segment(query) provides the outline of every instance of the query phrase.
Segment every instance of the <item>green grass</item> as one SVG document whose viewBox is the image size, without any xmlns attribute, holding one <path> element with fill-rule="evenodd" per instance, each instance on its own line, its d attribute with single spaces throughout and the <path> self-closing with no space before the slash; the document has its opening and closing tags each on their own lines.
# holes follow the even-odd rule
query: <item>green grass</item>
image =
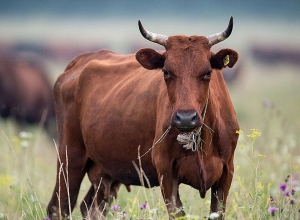
<svg viewBox="0 0 300 220">
<path fill-rule="evenodd" d="M 281 65 L 270 67 L 250 63 L 241 80 L 229 89 L 234 103 L 243 133 L 240 137 L 235 156 L 235 173 L 227 204 L 226 219 L 298 219 L 300 206 L 299 186 L 292 186 L 290 182 L 300 173 L 300 119 L 298 115 L 300 111 L 299 76 L 294 68 Z M 54 143 L 39 127 L 29 127 L 19 128 L 14 122 L 0 119 L 0 144 L 1 148 L 0 159 L 0 219 L 12 220 L 17 219 L 43 219 L 46 215 L 46 206 L 51 196 L 55 181 L 56 169 L 56 153 Z M 121 219 L 121 215 L 124 211 L 128 219 L 167 219 L 167 212 L 159 188 L 146 189 L 141 187 L 132 187 L 132 192 L 128 193 L 122 185 L 118 197 L 112 204 L 120 207 L 120 211 L 109 210 L 108 219 Z M 209 215 L 209 208 L 210 198 L 201 199 L 197 191 L 186 185 L 180 185 L 180 194 L 189 219 L 202 219 Z M 288 175 L 289 179 L 286 183 L 290 192 L 292 187 L 296 193 L 287 197 L 279 190 L 279 185 L 285 182 Z M 82 184 L 78 201 L 78 205 L 90 186 L 89 180 L 85 179 Z M 82 219 L 77 205 L 71 219 Z M 248 137 L 252 133 L 251 128 L 256 128 L 261 134 L 260 136 Z M 271 206 L 278 208 L 273 217 L 267 210 Z M 19 135 L 20 131 L 26 131 L 29 136 L 25 137 Z M 139 209 L 144 202 L 148 203 L 146 209 Z M 274 201 L 270 201 L 270 195 L 274 197 Z M 265 98 L 269 101 L 262 105 Z"/>
</svg>

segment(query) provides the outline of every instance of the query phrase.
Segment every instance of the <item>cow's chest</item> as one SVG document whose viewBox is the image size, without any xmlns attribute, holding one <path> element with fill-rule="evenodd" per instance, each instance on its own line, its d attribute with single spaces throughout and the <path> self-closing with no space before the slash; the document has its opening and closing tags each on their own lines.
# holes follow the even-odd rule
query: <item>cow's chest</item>
<svg viewBox="0 0 300 220">
<path fill-rule="evenodd" d="M 177 177 L 180 183 L 183 183 L 189 185 L 198 190 L 203 194 L 220 178 L 223 169 L 223 165 L 222 161 L 218 156 L 210 155 L 209 156 L 203 152 L 198 151 L 191 153 L 176 160 L 175 165 L 177 172 Z"/>
</svg>

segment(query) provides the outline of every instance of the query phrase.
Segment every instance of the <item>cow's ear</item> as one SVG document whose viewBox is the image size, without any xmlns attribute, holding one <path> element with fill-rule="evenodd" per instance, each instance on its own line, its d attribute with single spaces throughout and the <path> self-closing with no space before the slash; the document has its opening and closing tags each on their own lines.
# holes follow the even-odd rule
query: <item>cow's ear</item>
<svg viewBox="0 0 300 220">
<path fill-rule="evenodd" d="M 212 54 L 210 62 L 213 69 L 221 69 L 227 66 L 231 68 L 234 66 L 238 59 L 238 53 L 235 51 L 231 49 L 223 49 L 216 53 L 217 54 Z"/>
<path fill-rule="evenodd" d="M 147 48 L 139 50 L 136 54 L 136 58 L 139 63 L 145 68 L 151 70 L 161 68 L 164 66 L 165 59 L 164 55 L 161 54 L 152 49 L 148 48 Z"/>
</svg>

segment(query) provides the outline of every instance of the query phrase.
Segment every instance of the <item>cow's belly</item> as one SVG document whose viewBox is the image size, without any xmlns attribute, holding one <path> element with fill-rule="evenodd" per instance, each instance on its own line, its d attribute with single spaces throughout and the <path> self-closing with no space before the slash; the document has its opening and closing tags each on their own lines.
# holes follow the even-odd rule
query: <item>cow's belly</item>
<svg viewBox="0 0 300 220">
<path fill-rule="evenodd" d="M 126 163 L 114 163 L 113 161 L 105 164 L 101 163 L 103 171 L 106 173 L 114 179 L 115 179 L 126 185 L 143 185 L 147 187 L 148 187 L 158 186 L 159 184 L 157 176 L 156 169 L 151 165 L 146 165 L 145 162 L 142 166 L 148 181 L 149 181 L 150 185 L 150 186 L 148 184 L 144 177 L 143 179 L 144 183 L 141 183 L 140 178 L 143 177 L 139 175 L 141 175 L 141 170 L 137 170 L 137 168 L 133 165 L 132 161 L 126 161 Z M 135 163 L 139 166 L 136 160 Z M 111 168 L 114 167 L 114 169 Z"/>
<path fill-rule="evenodd" d="M 102 171 L 107 174 L 112 178 L 121 182 L 126 185 L 141 185 L 140 178 L 141 172 L 139 162 L 137 158 L 137 148 L 131 148 L 132 152 L 130 155 L 127 151 L 122 148 L 127 146 L 122 146 L 118 147 L 115 145 L 110 147 L 99 147 L 99 149 L 88 148 L 89 156 L 92 160 L 96 164 L 101 167 Z M 157 174 L 156 170 L 148 156 L 142 158 L 142 168 L 147 178 L 150 183 L 150 186 L 158 186 Z M 136 151 L 136 154 L 133 152 Z M 144 185 L 148 187 L 148 185 Z M 126 148 L 129 149 L 129 147 Z"/>
</svg>

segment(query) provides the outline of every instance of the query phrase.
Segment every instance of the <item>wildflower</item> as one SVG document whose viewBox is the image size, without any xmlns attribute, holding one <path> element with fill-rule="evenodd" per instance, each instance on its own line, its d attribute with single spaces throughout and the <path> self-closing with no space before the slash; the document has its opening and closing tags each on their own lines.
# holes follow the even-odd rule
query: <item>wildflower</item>
<svg viewBox="0 0 300 220">
<path fill-rule="evenodd" d="M 296 191 L 293 187 L 291 190 L 291 194 L 294 195 Z"/>
<path fill-rule="evenodd" d="M 238 145 L 238 147 L 242 149 L 242 150 L 245 149 L 245 145 Z"/>
<path fill-rule="evenodd" d="M 264 107 L 268 107 L 272 106 L 273 103 L 268 99 L 266 97 L 263 101 L 263 105 Z"/>
<path fill-rule="evenodd" d="M 21 142 L 21 147 L 25 148 L 29 147 L 29 142 L 25 140 Z"/>
<path fill-rule="evenodd" d="M 241 134 L 243 134 L 243 131 L 241 130 L 236 130 L 236 133 L 240 135 Z"/>
<path fill-rule="evenodd" d="M 273 196 L 270 196 L 270 202 L 274 202 L 275 201 Z"/>
<path fill-rule="evenodd" d="M 249 135 L 246 136 L 250 138 L 253 140 L 257 139 L 256 138 L 261 136 L 261 132 L 258 131 L 258 129 L 249 129 L 253 132 Z"/>
<path fill-rule="evenodd" d="M 19 137 L 23 139 L 27 139 L 28 137 L 28 139 L 32 138 L 33 134 L 30 132 L 22 131 L 19 133 Z"/>
<path fill-rule="evenodd" d="M 298 177 L 298 176 L 296 173 L 290 181 L 290 184 L 293 186 L 299 186 Z"/>
<path fill-rule="evenodd" d="M 273 206 L 271 206 L 268 208 L 268 212 L 273 216 L 275 216 L 275 212 L 278 211 L 278 208 Z"/>
<path fill-rule="evenodd" d="M 295 199 L 291 198 L 290 200 L 290 204 L 293 205 L 295 204 Z"/>
<path fill-rule="evenodd" d="M 126 219 L 127 215 L 125 211 L 122 211 L 120 214 L 120 215 L 122 219 Z"/>
<path fill-rule="evenodd" d="M 266 156 L 262 154 L 258 154 L 258 157 L 261 158 L 265 158 Z"/>
<path fill-rule="evenodd" d="M 120 210 L 120 206 L 116 205 L 115 205 L 110 208 L 114 211 L 119 211 Z"/>
<path fill-rule="evenodd" d="M 152 209 L 150 209 L 149 212 L 150 213 L 152 214 L 157 213 L 158 209 L 156 208 Z"/>
<path fill-rule="evenodd" d="M 140 206 L 141 211 L 142 210 L 145 210 L 147 207 L 147 202 L 146 202 L 144 203 Z"/>
<path fill-rule="evenodd" d="M 44 220 L 52 220 L 48 217 L 45 217 Z"/>
<path fill-rule="evenodd" d="M 0 219 L 5 219 L 5 215 L 1 210 L 0 213 Z"/>
<path fill-rule="evenodd" d="M 289 197 L 290 195 L 288 191 L 286 191 L 284 195 L 285 197 Z"/>
<path fill-rule="evenodd" d="M 282 192 L 286 192 L 285 191 L 287 187 L 288 186 L 284 183 L 282 183 L 283 184 L 280 184 L 279 188 Z"/>
<path fill-rule="evenodd" d="M 216 212 L 212 212 L 209 216 L 209 219 L 215 219 L 219 218 L 220 214 Z"/>
</svg>

